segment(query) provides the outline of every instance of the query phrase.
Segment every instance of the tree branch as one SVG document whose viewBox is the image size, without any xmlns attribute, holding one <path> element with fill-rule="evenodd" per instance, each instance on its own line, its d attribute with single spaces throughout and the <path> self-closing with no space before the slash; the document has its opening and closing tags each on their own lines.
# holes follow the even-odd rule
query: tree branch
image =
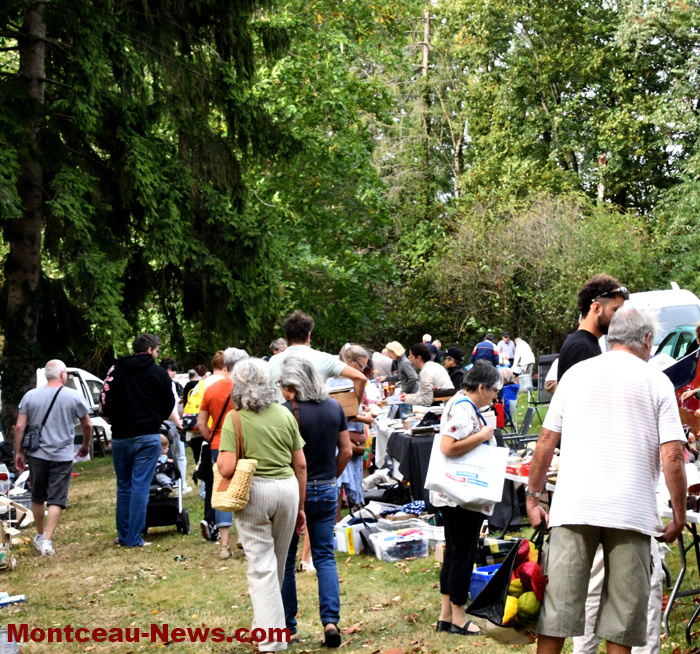
<svg viewBox="0 0 700 654">
<path fill-rule="evenodd" d="M 209 83 L 214 84 L 213 80 L 194 69 L 184 64 L 177 59 L 159 51 L 145 42 L 138 39 L 119 30 L 115 29 L 115 33 L 131 41 L 140 45 L 156 55 L 162 58 L 178 65 L 208 82 Z"/>
<path fill-rule="evenodd" d="M 73 87 L 62 82 L 55 80 L 47 78 L 41 78 L 41 82 L 42 81 L 49 84 L 62 87 L 71 90 L 73 89 Z"/>
</svg>

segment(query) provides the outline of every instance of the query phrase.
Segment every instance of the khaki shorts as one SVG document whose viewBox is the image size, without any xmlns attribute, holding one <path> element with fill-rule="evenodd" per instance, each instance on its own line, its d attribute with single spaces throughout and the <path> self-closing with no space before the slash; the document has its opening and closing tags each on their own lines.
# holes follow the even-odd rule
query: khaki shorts
<svg viewBox="0 0 700 654">
<path fill-rule="evenodd" d="M 553 528 L 546 563 L 545 573 L 549 578 L 538 623 L 538 634 L 555 637 L 572 637 L 585 635 L 585 606 L 593 560 L 599 543 L 603 545 L 605 572 L 599 610 L 594 631 L 599 638 L 627 647 L 645 646 L 647 637 L 647 609 L 650 591 L 651 561 L 651 537 L 634 531 L 579 525 L 569 525 Z"/>
</svg>

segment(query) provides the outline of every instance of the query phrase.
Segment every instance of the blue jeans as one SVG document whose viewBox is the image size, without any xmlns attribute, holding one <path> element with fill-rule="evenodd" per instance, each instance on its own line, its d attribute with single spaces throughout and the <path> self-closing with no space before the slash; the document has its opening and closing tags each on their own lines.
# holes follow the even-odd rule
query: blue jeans
<svg viewBox="0 0 700 654">
<path fill-rule="evenodd" d="M 215 523 L 217 528 L 227 527 L 231 527 L 233 524 L 233 520 L 232 513 L 218 510 L 215 510 Z M 210 449 L 212 464 L 215 464 L 218 458 L 219 450 L 217 449 Z"/>
<path fill-rule="evenodd" d="M 161 449 L 160 434 L 150 434 L 124 439 L 112 439 L 113 463 L 117 479 L 117 500 L 116 517 L 118 540 L 129 547 L 140 546 L 144 543 L 142 533 L 146 524 L 146 510 L 148 502 L 149 490 Z"/>
<path fill-rule="evenodd" d="M 338 575 L 333 545 L 334 526 L 338 503 L 338 491 L 335 483 L 321 486 L 307 486 L 307 496 L 305 509 L 314 567 L 316 568 L 319 593 L 320 620 L 324 626 L 329 623 L 338 624 L 340 617 L 340 593 Z M 295 567 L 299 536 L 294 532 L 287 557 L 284 581 L 282 587 L 282 596 L 285 612 L 286 626 L 293 635 L 297 632 L 296 616 L 298 609 L 295 575 Z"/>
</svg>

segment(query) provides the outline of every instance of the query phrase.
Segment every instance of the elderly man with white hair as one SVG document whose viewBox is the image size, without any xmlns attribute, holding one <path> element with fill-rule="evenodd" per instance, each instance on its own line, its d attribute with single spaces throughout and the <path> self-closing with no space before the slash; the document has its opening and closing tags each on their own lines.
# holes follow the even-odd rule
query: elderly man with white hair
<svg viewBox="0 0 700 654">
<path fill-rule="evenodd" d="M 55 554 L 52 544 L 53 535 L 59 522 L 62 510 L 66 508 L 74 457 L 74 429 L 78 419 L 82 425 L 83 443 L 78 453 L 82 458 L 89 453 L 92 427 L 89 415 L 89 408 L 81 393 L 66 387 L 67 373 L 65 364 L 59 360 L 51 360 L 45 365 L 46 386 L 28 391 L 21 400 L 14 434 L 15 464 L 19 472 L 23 472 L 28 462 L 32 483 L 32 506 L 37 532 L 32 542 L 42 556 Z M 39 437 L 25 450 L 22 444 L 28 426 L 38 431 Z M 45 513 L 48 504 L 48 517 L 45 521 Z"/>
<path fill-rule="evenodd" d="M 566 637 L 584 635 L 585 608 L 592 563 L 598 544 L 602 545 L 606 572 L 594 633 L 607 641 L 608 654 L 627 654 L 633 648 L 647 644 L 647 609 L 650 595 L 651 537 L 661 542 L 674 542 L 685 525 L 686 489 L 683 448 L 685 442 L 672 383 L 661 371 L 647 364 L 657 328 L 653 315 L 645 310 L 623 306 L 611 320 L 608 335 L 611 351 L 575 364 L 562 376 L 547 414 L 531 466 L 527 496 L 528 515 L 533 526 L 547 519 L 552 530 L 546 572 L 549 577 L 538 625 L 538 654 L 560 654 Z M 562 440 L 558 480 L 549 517 L 538 503 L 556 444 Z M 660 458 L 671 499 L 673 518 L 664 528 L 657 509 L 656 492 L 660 471 Z"/>
</svg>

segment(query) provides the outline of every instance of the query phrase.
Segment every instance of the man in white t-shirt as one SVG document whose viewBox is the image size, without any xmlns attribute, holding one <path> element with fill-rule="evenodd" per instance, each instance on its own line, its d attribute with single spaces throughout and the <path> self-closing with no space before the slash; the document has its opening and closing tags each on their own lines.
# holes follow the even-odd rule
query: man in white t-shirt
<svg viewBox="0 0 700 654">
<path fill-rule="evenodd" d="M 280 377 L 282 363 L 287 356 L 295 355 L 303 357 L 312 363 L 321 376 L 324 382 L 333 377 L 344 377 L 353 381 L 356 394 L 361 404 L 367 379 L 364 374 L 340 361 L 338 357 L 311 348 L 309 344 L 314 324 L 313 318 L 296 309 L 286 320 L 283 327 L 286 339 L 289 344 L 286 350 L 271 357 L 269 361 L 270 384 L 276 389 L 278 403 L 282 404 L 284 400 L 278 382 Z"/>
<path fill-rule="evenodd" d="M 515 369 L 519 367 L 521 374 L 531 374 L 534 372 L 535 362 L 535 357 L 529 344 L 519 337 L 515 339 L 516 348 L 512 367 Z"/>
<path fill-rule="evenodd" d="M 538 654 L 560 654 L 566 637 L 584 635 L 586 597 L 593 558 L 598 545 L 602 543 L 605 559 L 605 582 L 594 633 L 606 641 L 609 654 L 627 654 L 632 647 L 647 644 L 647 608 L 650 590 L 651 536 L 664 543 L 676 540 L 685 523 L 686 487 L 683 452 L 684 437 L 672 384 L 664 374 L 647 363 L 657 326 L 651 313 L 631 307 L 620 309 L 612 319 L 607 337 L 612 351 L 573 365 L 561 379 L 547 415 L 530 470 L 527 509 L 533 527 L 545 518 L 552 530 L 546 573 L 549 577 L 538 625 Z M 556 444 L 562 439 L 558 481 L 549 517 L 538 503 Z M 664 527 L 658 513 L 656 495 L 661 460 L 675 518 Z"/>
</svg>

